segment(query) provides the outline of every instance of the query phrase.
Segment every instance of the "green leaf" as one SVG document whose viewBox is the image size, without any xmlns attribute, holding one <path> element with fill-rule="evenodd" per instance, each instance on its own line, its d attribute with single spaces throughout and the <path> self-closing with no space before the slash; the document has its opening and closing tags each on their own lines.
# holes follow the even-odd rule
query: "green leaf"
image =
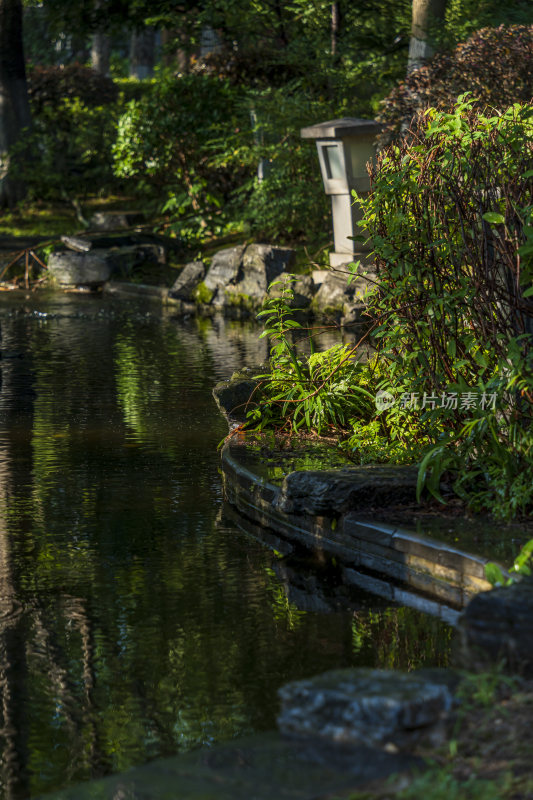
<svg viewBox="0 0 533 800">
<path fill-rule="evenodd" d="M 500 567 L 496 564 L 492 562 L 488 562 L 485 566 L 485 575 L 488 582 L 495 586 L 499 585 L 502 586 L 506 584 L 506 580 Z"/>
<path fill-rule="evenodd" d="M 487 212 L 482 215 L 482 219 L 491 224 L 505 224 L 505 218 L 502 214 L 495 212 Z"/>
</svg>

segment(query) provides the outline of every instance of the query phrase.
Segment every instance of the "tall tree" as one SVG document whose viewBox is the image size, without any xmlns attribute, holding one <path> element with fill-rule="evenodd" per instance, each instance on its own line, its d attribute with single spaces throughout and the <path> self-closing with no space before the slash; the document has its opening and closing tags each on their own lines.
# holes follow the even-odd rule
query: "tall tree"
<svg viewBox="0 0 533 800">
<path fill-rule="evenodd" d="M 407 74 L 422 66 L 434 53 L 432 42 L 435 26 L 443 23 L 447 4 L 447 0 L 413 0 L 412 13 L 412 22 L 408 61 Z"/>
<path fill-rule="evenodd" d="M 14 174 L 16 159 L 10 152 L 14 145 L 19 142 L 24 128 L 31 128 L 31 116 L 28 97 L 23 47 L 22 26 L 22 0 L 0 0 L 0 207 L 12 206 L 24 196 L 24 182 Z"/>
</svg>

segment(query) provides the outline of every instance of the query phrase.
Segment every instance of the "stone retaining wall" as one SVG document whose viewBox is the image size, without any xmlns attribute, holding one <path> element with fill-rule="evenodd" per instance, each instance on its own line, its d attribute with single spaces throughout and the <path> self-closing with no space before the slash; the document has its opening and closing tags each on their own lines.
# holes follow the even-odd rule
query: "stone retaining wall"
<svg viewBox="0 0 533 800">
<path fill-rule="evenodd" d="M 465 552 L 446 543 L 428 539 L 394 526 L 358 519 L 358 511 L 349 508 L 338 514 L 317 514 L 286 511 L 287 503 L 282 501 L 287 495 L 287 485 L 297 473 L 289 475 L 280 487 L 254 473 L 238 455 L 246 445 L 237 445 L 230 441 L 221 452 L 226 499 L 243 515 L 254 523 L 274 531 L 283 538 L 323 552 L 340 563 L 345 581 L 392 601 L 415 607 L 455 624 L 461 611 L 474 595 L 492 588 L 485 578 L 484 568 L 488 559 Z M 357 468 L 354 473 L 359 474 L 363 468 Z"/>
</svg>

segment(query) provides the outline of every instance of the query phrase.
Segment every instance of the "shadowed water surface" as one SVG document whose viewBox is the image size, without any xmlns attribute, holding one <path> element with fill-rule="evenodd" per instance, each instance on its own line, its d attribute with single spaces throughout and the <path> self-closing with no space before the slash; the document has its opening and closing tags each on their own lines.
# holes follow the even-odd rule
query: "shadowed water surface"
<svg viewBox="0 0 533 800">
<path fill-rule="evenodd" d="M 367 595 L 352 596 L 350 609 L 329 615 L 305 611 L 288 601 L 276 568 L 279 557 L 223 519 L 217 445 L 228 430 L 211 400 L 211 386 L 240 366 L 259 362 L 267 355 L 256 329 L 228 322 L 186 321 L 129 306 L 114 306 L 97 299 L 64 296 L 34 299 L 0 297 L 2 340 L 0 430 L 0 798 L 18 800 L 213 742 L 274 727 L 277 689 L 284 682 L 332 668 L 358 664 L 409 667 L 447 662 L 449 629 L 408 609 L 387 607 Z"/>
</svg>

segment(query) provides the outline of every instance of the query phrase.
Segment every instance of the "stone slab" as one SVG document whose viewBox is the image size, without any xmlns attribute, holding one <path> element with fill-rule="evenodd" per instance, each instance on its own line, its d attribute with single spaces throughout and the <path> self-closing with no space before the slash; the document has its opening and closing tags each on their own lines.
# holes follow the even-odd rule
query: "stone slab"
<svg viewBox="0 0 533 800">
<path fill-rule="evenodd" d="M 154 761 L 108 777 L 86 782 L 54 793 L 40 796 L 40 800 L 316 800 L 329 797 L 347 797 L 354 791 L 370 782 L 383 781 L 395 773 L 424 769 L 424 761 L 408 754 L 391 754 L 362 745 L 355 748 L 332 747 L 322 742 L 288 740 L 276 733 L 267 733 L 201 749 L 184 755 Z"/>
<path fill-rule="evenodd" d="M 145 298 L 149 300 L 157 300 L 163 302 L 168 302 L 169 289 L 165 287 L 142 284 L 136 284 L 124 282 L 115 282 L 109 281 L 103 286 L 104 293 L 121 295 L 128 297 Z M 176 299 L 175 303 L 180 303 Z"/>
<path fill-rule="evenodd" d="M 416 501 L 417 468 L 405 466 L 367 465 L 336 470 L 314 470 L 294 472 L 284 478 L 277 508 L 285 513 L 336 516 L 358 508 L 383 503 Z"/>
<path fill-rule="evenodd" d="M 369 744 L 374 747 L 386 747 L 391 744 L 401 749 L 409 749 L 423 739 L 430 740 L 437 729 L 442 733 L 441 725 L 450 715 L 453 705 L 453 696 L 447 685 L 430 680 L 416 673 L 361 668 L 333 670 L 307 680 L 293 682 L 282 687 L 278 692 L 282 705 L 277 725 L 284 734 L 302 736 L 312 736 L 329 742 L 354 745 Z"/>
</svg>

